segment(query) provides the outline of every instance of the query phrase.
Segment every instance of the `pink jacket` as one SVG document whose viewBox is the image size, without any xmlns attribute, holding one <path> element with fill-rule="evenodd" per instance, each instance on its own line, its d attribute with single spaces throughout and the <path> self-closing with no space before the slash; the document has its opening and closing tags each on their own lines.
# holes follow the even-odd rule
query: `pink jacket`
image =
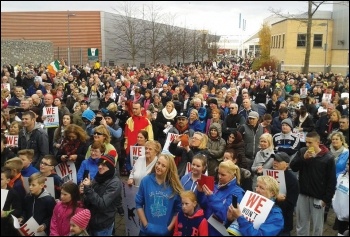
<svg viewBox="0 0 350 237">
<path fill-rule="evenodd" d="M 51 220 L 50 227 L 50 236 L 69 236 L 70 232 L 70 220 L 72 211 L 72 205 L 70 204 L 66 204 L 59 201 L 55 206 Z M 83 210 L 83 209 L 79 204 L 75 211 L 75 213 L 79 212 Z"/>
</svg>

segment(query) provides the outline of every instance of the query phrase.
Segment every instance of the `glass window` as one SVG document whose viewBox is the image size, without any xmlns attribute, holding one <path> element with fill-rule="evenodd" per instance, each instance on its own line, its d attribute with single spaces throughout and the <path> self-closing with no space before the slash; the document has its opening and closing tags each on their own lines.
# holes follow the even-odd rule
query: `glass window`
<svg viewBox="0 0 350 237">
<path fill-rule="evenodd" d="M 297 47 L 305 47 L 306 45 L 306 34 L 298 34 L 297 39 Z"/>
<path fill-rule="evenodd" d="M 321 34 L 314 34 L 313 47 L 322 47 L 322 43 L 323 35 Z"/>
</svg>

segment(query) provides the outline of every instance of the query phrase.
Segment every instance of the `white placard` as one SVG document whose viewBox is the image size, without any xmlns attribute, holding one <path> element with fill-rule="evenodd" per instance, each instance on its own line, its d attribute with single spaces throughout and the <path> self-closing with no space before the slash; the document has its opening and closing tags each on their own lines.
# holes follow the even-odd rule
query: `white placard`
<svg viewBox="0 0 350 237">
<path fill-rule="evenodd" d="M 6 139 L 6 147 L 18 147 L 18 135 L 5 135 Z"/>
<path fill-rule="evenodd" d="M 46 116 L 45 120 L 43 122 L 46 128 L 53 127 L 58 127 L 59 125 L 59 120 L 58 107 L 44 107 L 42 116 Z"/>
<path fill-rule="evenodd" d="M 10 84 L 11 83 L 1 83 L 1 90 L 5 89 L 5 88 L 9 91 L 11 91 Z"/>
<path fill-rule="evenodd" d="M 55 167 L 55 170 L 58 176 L 60 176 L 64 184 L 65 183 L 71 181 L 75 183 L 77 183 L 77 173 L 76 169 L 75 164 L 73 161 L 69 161 L 67 162 L 63 162 L 59 164 Z"/>
<path fill-rule="evenodd" d="M 306 98 L 307 96 L 307 88 L 300 88 L 300 97 L 302 98 Z"/>
<path fill-rule="evenodd" d="M 277 181 L 279 184 L 279 193 L 282 194 L 286 195 L 287 194 L 285 178 L 284 170 L 277 170 L 267 169 L 263 169 L 263 175 L 266 176 L 270 176 L 277 180 Z"/>
<path fill-rule="evenodd" d="M 226 229 L 224 225 L 224 224 L 219 221 L 218 221 L 212 214 L 208 220 L 208 224 L 209 223 L 223 236 L 229 236 L 229 234 Z"/>
<path fill-rule="evenodd" d="M 122 182 L 122 189 L 123 207 L 125 215 L 124 214 L 126 236 L 138 236 L 140 231 L 141 223 L 137 214 L 136 208 L 135 197 L 137 193 L 139 188 L 133 185 L 129 186 L 126 182 Z"/>
<path fill-rule="evenodd" d="M 344 92 L 342 93 L 341 94 L 341 98 L 349 98 L 349 92 Z"/>
<path fill-rule="evenodd" d="M 132 167 L 133 167 L 137 159 L 142 156 L 145 156 L 145 147 L 143 146 L 130 146 L 130 163 Z"/>
<path fill-rule="evenodd" d="M 244 196 L 239 205 L 243 216 L 249 221 L 252 222 L 255 229 L 259 229 L 260 225 L 265 222 L 265 221 L 271 210 L 274 204 L 274 202 L 267 198 L 263 196 L 253 192 L 247 190 Z"/>
<path fill-rule="evenodd" d="M 322 99 L 322 101 L 328 101 L 326 102 L 331 103 L 332 102 L 331 98 L 332 100 L 332 94 L 328 94 L 324 93 Z"/>
<path fill-rule="evenodd" d="M 3 209 L 4 205 L 7 198 L 7 197 L 9 190 L 5 189 L 1 189 L 1 212 Z"/>
<path fill-rule="evenodd" d="M 174 141 L 179 135 L 179 134 L 172 133 L 168 133 L 167 136 L 162 152 L 162 153 L 166 153 L 170 154 L 169 149 L 170 143 Z M 179 147 L 181 144 L 181 142 L 179 142 L 178 145 Z"/>
<path fill-rule="evenodd" d="M 32 217 L 25 223 L 21 226 L 18 225 L 20 225 L 18 220 L 15 216 L 11 215 L 14 221 L 13 223 L 15 228 L 20 232 L 22 236 L 31 236 L 35 235 L 36 236 L 46 236 L 46 235 L 45 231 L 39 232 L 37 232 L 39 225 L 33 217 Z"/>
</svg>

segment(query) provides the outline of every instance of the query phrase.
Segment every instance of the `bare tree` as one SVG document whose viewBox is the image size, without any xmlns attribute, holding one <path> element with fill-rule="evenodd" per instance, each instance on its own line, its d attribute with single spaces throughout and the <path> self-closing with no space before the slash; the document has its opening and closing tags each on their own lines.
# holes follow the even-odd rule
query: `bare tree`
<svg viewBox="0 0 350 237">
<path fill-rule="evenodd" d="M 116 21 L 115 25 L 115 29 L 109 33 L 115 38 L 115 43 L 117 52 L 115 53 L 121 54 L 123 53 L 130 57 L 135 66 L 136 58 L 140 52 L 142 48 L 142 42 L 140 22 L 142 20 L 136 19 L 135 11 L 136 7 L 130 2 L 124 2 L 117 8 L 112 8 L 120 15 L 115 17 L 119 18 L 114 20 Z"/>
<path fill-rule="evenodd" d="M 199 53 L 201 58 L 202 63 L 203 62 L 206 55 L 207 57 L 208 53 L 208 32 L 204 30 L 202 30 L 200 36 L 200 49 Z"/>
<path fill-rule="evenodd" d="M 186 29 L 186 25 L 181 29 L 179 39 L 180 37 L 180 45 L 179 49 L 182 60 L 183 65 L 184 64 L 186 59 L 188 59 L 190 55 L 191 49 L 191 42 L 190 37 L 191 37 L 188 29 Z"/>
<path fill-rule="evenodd" d="M 177 55 L 177 51 L 178 47 L 177 40 L 176 35 L 177 37 L 177 28 L 174 24 L 175 15 L 169 14 L 166 15 L 166 16 L 163 35 L 164 33 L 164 47 L 165 45 L 164 52 L 163 50 L 165 56 L 167 57 L 169 61 L 169 65 L 171 65 L 173 60 L 174 60 Z"/>
</svg>

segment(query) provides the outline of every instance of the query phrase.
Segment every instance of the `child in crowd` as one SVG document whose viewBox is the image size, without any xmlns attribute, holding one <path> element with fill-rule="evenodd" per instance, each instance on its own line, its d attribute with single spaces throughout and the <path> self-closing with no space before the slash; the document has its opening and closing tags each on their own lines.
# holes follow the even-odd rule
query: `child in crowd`
<svg viewBox="0 0 350 237">
<path fill-rule="evenodd" d="M 46 177 L 53 177 L 54 179 L 55 200 L 60 198 L 61 187 L 63 183 L 63 180 L 59 177 L 55 171 L 55 167 L 58 163 L 54 156 L 52 155 L 45 155 L 42 159 L 40 163 L 40 173 L 44 175 Z"/>
<path fill-rule="evenodd" d="M 12 215 L 18 218 L 21 215 L 22 211 L 22 206 L 21 199 L 16 191 L 8 186 L 9 183 L 11 178 L 11 172 L 10 170 L 5 168 L 6 167 L 2 167 L 1 170 L 1 189 L 9 190 L 4 204 L 3 210 L 2 208 L 1 213 L 1 236 L 16 236 L 18 235 L 18 231 L 14 228 L 12 219 L 11 215 Z"/>
<path fill-rule="evenodd" d="M 24 150 L 19 150 L 17 154 L 20 159 L 21 159 L 23 163 L 23 167 L 21 171 L 22 176 L 25 177 L 29 177 L 34 173 L 39 172 L 32 164 L 33 159 L 34 155 L 34 150 L 32 149 L 22 149 Z"/>
<path fill-rule="evenodd" d="M 83 205 L 80 201 L 79 186 L 72 182 L 67 182 L 62 185 L 61 190 L 61 196 L 60 200 L 56 205 L 54 209 L 52 219 L 51 217 L 50 232 L 50 236 L 68 236 L 70 232 L 70 219 L 77 213 L 83 210 L 83 208 L 79 207 Z"/>
<path fill-rule="evenodd" d="M 208 223 L 204 215 L 203 210 L 199 207 L 195 193 L 192 191 L 184 191 L 179 195 L 181 196 L 182 208 L 178 214 L 176 218 L 174 232 L 173 236 L 208 236 Z"/>
<path fill-rule="evenodd" d="M 30 193 L 25 197 L 25 201 L 23 207 L 23 218 L 19 219 L 21 225 L 25 223 L 32 217 L 34 218 L 39 225 L 37 232 L 41 232 L 45 231 L 46 234 L 49 235 L 50 226 L 50 222 L 53 212 L 56 203 L 54 198 L 44 189 L 46 177 L 42 173 L 38 172 L 30 176 L 28 180 L 29 182 L 29 189 Z"/>
<path fill-rule="evenodd" d="M 86 230 L 87 227 L 90 219 L 91 218 L 91 214 L 89 210 L 90 209 L 84 209 L 73 216 L 70 221 L 70 236 L 89 236 L 89 235 Z"/>
<path fill-rule="evenodd" d="M 83 161 L 78 171 L 77 176 L 77 183 L 80 184 L 80 182 L 86 177 L 83 177 L 84 173 L 85 170 L 89 171 L 90 179 L 94 179 L 98 171 L 98 164 L 99 158 L 103 155 L 106 150 L 105 144 L 101 142 L 95 140 L 91 146 L 91 154 L 89 158 Z"/>
<path fill-rule="evenodd" d="M 23 179 L 21 173 L 21 171 L 23 167 L 23 163 L 21 159 L 17 157 L 15 157 L 10 159 L 5 162 L 5 168 L 10 170 L 11 172 L 11 179 L 9 183 L 8 184 L 9 187 L 14 189 L 19 195 L 21 199 L 21 203 L 23 203 L 26 192 L 24 186 Z"/>
</svg>

